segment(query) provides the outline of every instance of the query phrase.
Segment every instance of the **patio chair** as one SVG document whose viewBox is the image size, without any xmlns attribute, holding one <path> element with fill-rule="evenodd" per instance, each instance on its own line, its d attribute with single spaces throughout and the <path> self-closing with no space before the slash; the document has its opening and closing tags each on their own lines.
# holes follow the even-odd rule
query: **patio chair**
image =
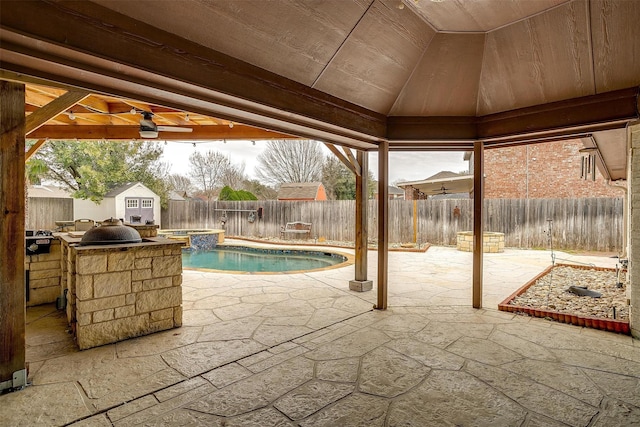
<svg viewBox="0 0 640 427">
<path fill-rule="evenodd" d="M 95 221 L 90 219 L 78 219 L 74 221 L 75 225 L 75 231 L 86 231 L 91 229 L 95 227 Z"/>
</svg>

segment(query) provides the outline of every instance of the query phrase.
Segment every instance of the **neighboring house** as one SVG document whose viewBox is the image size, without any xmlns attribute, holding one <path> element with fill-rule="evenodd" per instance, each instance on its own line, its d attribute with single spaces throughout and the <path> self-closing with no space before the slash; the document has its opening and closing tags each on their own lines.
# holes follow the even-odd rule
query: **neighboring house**
<svg viewBox="0 0 640 427">
<path fill-rule="evenodd" d="M 594 180 L 581 178 L 582 153 L 579 151 L 585 147 L 580 139 L 519 146 L 489 149 L 484 149 L 484 198 L 489 199 L 507 198 L 514 199 L 557 198 L 618 197 L 622 197 L 623 193 L 619 187 L 610 186 L 598 169 Z M 469 175 L 462 175 L 447 171 L 443 171 L 424 180 L 399 184 L 405 191 L 405 199 L 423 199 L 430 195 L 436 198 L 466 198 L 473 195 L 473 152 L 466 152 L 463 159 L 468 162 Z"/>
<path fill-rule="evenodd" d="M 282 201 L 323 201 L 327 200 L 327 197 L 325 189 L 322 183 L 318 182 L 307 182 L 303 183 L 290 183 L 282 184 L 278 192 L 277 200 Z"/>
<path fill-rule="evenodd" d="M 468 198 L 473 189 L 473 175 L 461 174 L 448 171 L 441 171 L 424 180 L 399 183 L 398 186 L 404 189 L 406 200 L 412 200 L 425 199 L 429 197 L 438 199 L 461 198 Z"/>
<path fill-rule="evenodd" d="M 389 200 L 396 200 L 401 199 L 399 200 L 405 199 L 405 193 L 404 189 L 396 187 L 397 186 L 388 186 L 388 196 Z M 374 199 L 378 200 L 379 196 L 378 190 L 376 185 L 376 187 L 373 195 Z"/>
<path fill-rule="evenodd" d="M 624 193 L 618 188 L 609 186 L 598 169 L 595 180 L 581 178 L 581 169 L 582 153 L 578 152 L 585 147 L 580 139 L 484 150 L 485 198 L 575 198 L 598 197 L 622 197 Z M 469 152 L 470 170 L 473 164 L 473 155 Z"/>
<path fill-rule="evenodd" d="M 154 221 L 156 225 L 160 225 L 160 197 L 140 182 L 133 182 L 113 189 L 106 193 L 101 203 L 97 204 L 90 200 L 74 199 L 74 219 L 92 219 L 96 221 L 101 221 L 112 217 L 123 219 L 125 223 L 139 223 L 144 224 L 149 221 Z"/>
</svg>

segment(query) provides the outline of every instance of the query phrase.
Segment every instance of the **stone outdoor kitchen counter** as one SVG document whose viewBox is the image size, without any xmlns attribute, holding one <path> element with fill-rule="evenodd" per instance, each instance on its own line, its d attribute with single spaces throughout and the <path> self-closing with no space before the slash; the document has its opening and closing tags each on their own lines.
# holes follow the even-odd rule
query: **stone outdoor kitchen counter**
<svg viewBox="0 0 640 427">
<path fill-rule="evenodd" d="M 86 349 L 181 326 L 182 322 L 182 267 L 180 242 L 159 238 L 146 238 L 140 243 L 78 246 L 80 239 L 77 235 L 60 233 L 57 237 L 62 241 L 62 255 L 61 260 L 62 278 L 61 283 L 62 293 L 67 295 L 67 316 L 79 348 Z"/>
</svg>

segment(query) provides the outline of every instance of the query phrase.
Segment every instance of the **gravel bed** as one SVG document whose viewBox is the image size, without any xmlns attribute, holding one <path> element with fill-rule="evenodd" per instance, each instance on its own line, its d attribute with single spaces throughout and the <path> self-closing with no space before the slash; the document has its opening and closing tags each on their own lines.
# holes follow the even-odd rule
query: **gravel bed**
<svg viewBox="0 0 640 427">
<path fill-rule="evenodd" d="M 623 284 L 621 288 L 616 287 L 618 280 L 615 271 L 604 271 L 593 269 L 586 269 L 563 266 L 555 266 L 549 273 L 539 279 L 522 294 L 514 299 L 508 304 L 529 307 L 583 316 L 612 319 L 615 306 L 615 320 L 629 320 L 629 306 L 627 306 L 626 285 L 626 275 L 622 271 L 620 280 Z M 595 298 L 588 296 L 579 296 L 566 290 L 572 285 L 584 287 L 602 294 L 601 298 Z"/>
</svg>

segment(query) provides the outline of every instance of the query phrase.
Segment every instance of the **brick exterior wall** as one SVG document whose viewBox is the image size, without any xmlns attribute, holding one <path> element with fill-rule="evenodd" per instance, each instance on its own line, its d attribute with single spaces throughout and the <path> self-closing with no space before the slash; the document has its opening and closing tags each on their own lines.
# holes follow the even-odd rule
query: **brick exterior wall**
<svg viewBox="0 0 640 427">
<path fill-rule="evenodd" d="M 513 147 L 484 150 L 485 184 L 485 198 L 573 198 L 596 197 L 620 197 L 624 195 L 621 190 L 610 187 L 606 184 L 604 177 L 596 170 L 596 181 L 580 179 L 582 155 L 578 152 L 584 145 L 578 140 L 570 140 Z"/>
</svg>

